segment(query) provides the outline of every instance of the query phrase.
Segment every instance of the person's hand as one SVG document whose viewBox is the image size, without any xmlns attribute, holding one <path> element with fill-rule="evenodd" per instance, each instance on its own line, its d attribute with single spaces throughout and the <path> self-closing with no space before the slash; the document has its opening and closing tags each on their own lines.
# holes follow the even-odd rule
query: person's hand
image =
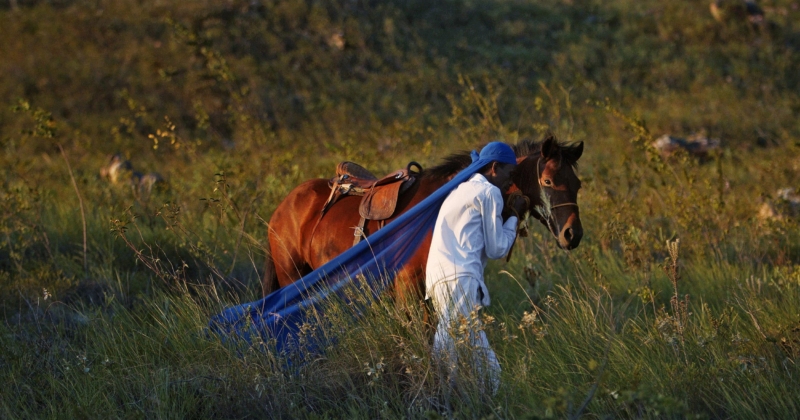
<svg viewBox="0 0 800 420">
<path fill-rule="evenodd" d="M 518 192 L 515 192 L 505 197 L 505 201 L 502 212 L 502 216 L 503 220 L 507 220 L 511 216 L 517 217 L 520 223 L 525 215 L 525 212 L 529 210 L 529 201 L 527 197 Z"/>
<path fill-rule="evenodd" d="M 511 206 L 514 211 L 514 215 L 521 219 L 524 217 L 525 213 L 528 209 L 528 201 L 524 196 L 520 195 L 516 195 L 511 197 Z"/>
</svg>

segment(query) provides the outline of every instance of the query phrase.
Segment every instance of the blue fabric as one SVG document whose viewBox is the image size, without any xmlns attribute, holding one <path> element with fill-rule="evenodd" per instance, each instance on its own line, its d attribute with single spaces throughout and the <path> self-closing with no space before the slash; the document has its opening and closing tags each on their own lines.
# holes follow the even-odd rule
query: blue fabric
<svg viewBox="0 0 800 420">
<path fill-rule="evenodd" d="M 481 151 L 478 159 L 490 161 L 497 161 L 503 163 L 516 165 L 516 156 L 511 147 L 504 143 L 495 141 L 487 144 Z M 473 160 L 475 160 L 475 153 L 473 150 Z"/>
<path fill-rule="evenodd" d="M 311 313 L 324 310 L 321 303 L 334 296 L 347 301 L 344 290 L 348 286 L 354 286 L 362 291 L 377 295 L 391 283 L 396 272 L 409 260 L 425 237 L 433 228 L 441 205 L 450 192 L 484 166 L 494 160 L 508 159 L 507 153 L 500 146 L 493 146 L 489 152 L 478 155 L 474 151 L 472 164 L 460 172 L 455 177 L 422 201 L 387 225 L 334 259 L 290 285 L 282 288 L 258 301 L 231 307 L 212 317 L 209 325 L 210 330 L 218 334 L 225 340 L 229 337 L 238 337 L 252 343 L 254 338 L 259 337 L 265 342 L 272 343 L 279 353 L 290 353 L 294 349 L 313 352 L 333 337 L 324 335 L 330 333 L 311 320 L 325 319 L 323 315 L 312 316 Z M 504 144 L 512 154 L 511 148 Z M 483 150 L 494 144 L 490 143 Z"/>
</svg>

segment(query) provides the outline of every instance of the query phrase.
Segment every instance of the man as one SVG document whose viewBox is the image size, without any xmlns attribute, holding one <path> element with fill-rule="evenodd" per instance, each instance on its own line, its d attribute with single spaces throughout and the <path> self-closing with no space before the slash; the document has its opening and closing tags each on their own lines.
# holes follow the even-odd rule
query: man
<svg viewBox="0 0 800 420">
<path fill-rule="evenodd" d="M 515 239 L 518 216 L 511 216 L 502 221 L 503 201 L 501 191 L 506 191 L 511 185 L 511 173 L 516 165 L 516 157 L 512 149 L 504 143 L 493 142 L 486 145 L 480 153 L 480 158 L 492 161 L 450 193 L 443 203 L 436 220 L 426 268 L 426 297 L 432 300 L 438 319 L 438 325 L 434 340 L 434 351 L 437 358 L 448 367 L 451 381 L 456 380 L 457 342 L 466 342 L 473 359 L 467 361 L 476 364 L 478 374 L 489 379 L 494 393 L 498 389 L 500 366 L 476 315 L 478 309 L 491 303 L 483 274 L 487 260 L 501 258 L 508 253 Z M 525 210 L 525 202 L 521 199 L 511 204 L 515 214 L 520 216 Z"/>
</svg>

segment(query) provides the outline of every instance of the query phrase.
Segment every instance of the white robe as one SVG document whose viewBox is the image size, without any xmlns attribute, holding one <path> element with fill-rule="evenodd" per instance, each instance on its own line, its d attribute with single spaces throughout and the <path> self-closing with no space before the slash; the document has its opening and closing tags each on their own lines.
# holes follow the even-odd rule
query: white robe
<svg viewBox="0 0 800 420">
<path fill-rule="evenodd" d="M 435 225 L 426 268 L 426 297 L 432 299 L 439 321 L 434 341 L 434 351 L 448 365 L 452 379 L 455 374 L 457 354 L 456 341 L 466 341 L 471 348 L 479 374 L 488 376 L 495 392 L 499 383 L 500 367 L 494 352 L 490 347 L 481 323 L 475 316 L 480 307 L 490 305 L 490 299 L 483 275 L 487 260 L 501 258 L 509 252 L 516 235 L 517 218 L 512 216 L 504 224 L 501 215 L 503 204 L 501 191 L 480 174 L 476 174 L 451 192 L 442 205 Z M 469 328 L 458 328 L 462 316 Z M 459 337 L 457 330 L 467 333 L 467 337 Z"/>
</svg>

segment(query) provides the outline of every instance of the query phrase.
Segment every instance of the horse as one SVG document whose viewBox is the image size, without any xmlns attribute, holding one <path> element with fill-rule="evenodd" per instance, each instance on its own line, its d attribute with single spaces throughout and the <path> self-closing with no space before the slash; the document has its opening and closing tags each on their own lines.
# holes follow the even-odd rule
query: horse
<svg viewBox="0 0 800 420">
<path fill-rule="evenodd" d="M 360 218 L 358 208 L 362 197 L 344 196 L 323 213 L 321 211 L 331 193 L 328 179 L 312 179 L 301 184 L 291 191 L 275 210 L 268 224 L 267 256 L 262 285 L 264 296 L 299 279 L 342 253 L 353 245 L 353 235 Z M 512 174 L 513 184 L 509 191 L 503 192 L 505 197 L 514 190 L 526 197 L 530 214 L 548 228 L 557 241 L 559 247 L 566 250 L 575 249 L 579 244 L 583 234 L 576 194 L 582 185 L 575 172 L 576 164 L 583 151 L 583 142 L 562 145 L 551 135 L 540 142 L 524 141 L 512 146 L 518 163 Z M 399 197 L 395 213 L 385 222 L 390 222 L 431 194 L 472 162 L 468 151 L 447 156 L 442 164 L 422 171 L 413 185 Z M 422 297 L 424 289 L 425 269 L 432 236 L 431 231 L 411 258 L 396 275 L 393 292 L 396 298 Z M 378 221 L 368 221 L 364 231 L 374 232 L 381 227 Z"/>
</svg>

